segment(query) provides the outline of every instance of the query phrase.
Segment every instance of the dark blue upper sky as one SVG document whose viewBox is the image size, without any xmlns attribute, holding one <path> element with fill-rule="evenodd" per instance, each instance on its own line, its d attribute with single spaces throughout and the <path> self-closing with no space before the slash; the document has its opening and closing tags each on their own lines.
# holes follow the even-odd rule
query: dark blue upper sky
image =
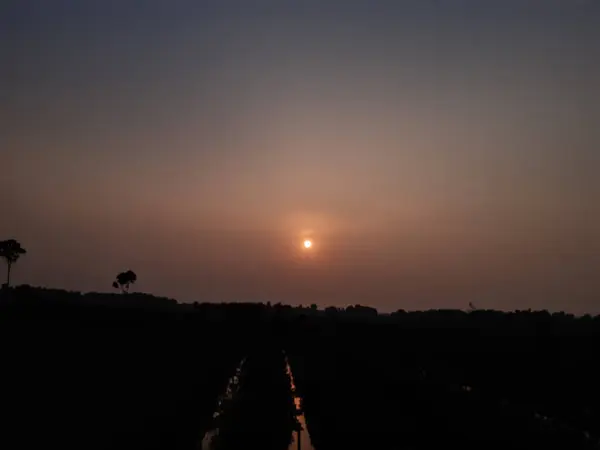
<svg viewBox="0 0 600 450">
<path fill-rule="evenodd" d="M 139 271 L 140 289 L 187 299 L 257 299 L 338 304 L 365 302 L 384 309 L 464 306 L 470 300 L 494 307 L 594 308 L 600 289 L 595 272 L 600 261 L 600 155 L 600 2 L 591 0 L 249 1 L 160 1 L 8 0 L 0 5 L 0 128 L 2 136 L 0 202 L 7 213 L 0 221 L 0 235 L 17 236 L 30 251 L 15 275 L 18 281 L 81 289 L 105 289 L 115 272 L 130 267 Z M 310 256 L 297 247 L 303 237 L 311 236 L 316 244 Z"/>
</svg>

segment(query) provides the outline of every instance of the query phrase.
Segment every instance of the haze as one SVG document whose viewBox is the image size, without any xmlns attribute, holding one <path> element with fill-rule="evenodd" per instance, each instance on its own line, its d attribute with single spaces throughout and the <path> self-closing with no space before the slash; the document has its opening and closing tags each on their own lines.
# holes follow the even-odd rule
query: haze
<svg viewBox="0 0 600 450">
<path fill-rule="evenodd" d="M 0 238 L 17 238 L 28 251 L 13 272 L 14 282 L 87 291 L 108 291 L 116 272 L 133 268 L 140 278 L 134 289 L 188 301 L 264 301 L 327 305 L 366 304 L 381 310 L 478 307 L 505 309 L 522 308 L 599 312 L 600 276 L 600 126 L 600 2 L 566 0 L 310 1 L 83 1 L 8 0 L 0 8 L 0 50 L 4 67 L 0 73 Z M 315 244 L 310 256 L 299 251 L 307 234 Z"/>
</svg>

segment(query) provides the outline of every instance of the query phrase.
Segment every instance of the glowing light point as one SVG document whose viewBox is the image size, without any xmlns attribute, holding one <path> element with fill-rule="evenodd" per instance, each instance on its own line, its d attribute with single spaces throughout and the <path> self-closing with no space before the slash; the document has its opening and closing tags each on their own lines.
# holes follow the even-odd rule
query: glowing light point
<svg viewBox="0 0 600 450">
<path fill-rule="evenodd" d="M 309 239 L 305 240 L 303 244 L 306 249 L 308 249 L 312 247 L 312 243 Z"/>
</svg>

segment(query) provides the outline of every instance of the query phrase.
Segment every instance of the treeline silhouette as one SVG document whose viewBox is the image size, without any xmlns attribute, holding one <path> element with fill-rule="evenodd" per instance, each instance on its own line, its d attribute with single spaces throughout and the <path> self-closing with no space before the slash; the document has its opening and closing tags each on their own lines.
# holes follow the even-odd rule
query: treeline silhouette
<svg viewBox="0 0 600 450">
<path fill-rule="evenodd" d="M 0 413 L 3 418 L 0 448 L 20 450 L 43 447 L 70 449 L 199 449 L 204 435 L 218 427 L 213 444 L 215 449 L 255 448 L 286 449 L 297 422 L 283 351 L 289 359 L 311 439 L 316 450 L 380 448 L 430 449 L 444 447 L 507 449 L 535 448 L 585 449 L 600 448 L 600 370 L 596 356 L 600 334 L 600 318 L 547 312 L 447 311 L 441 310 L 379 314 L 375 309 L 359 305 L 343 308 L 292 307 L 280 304 L 181 304 L 169 299 L 140 294 L 88 294 L 22 286 L 0 291 L 0 338 L 3 343 Z M 242 361 L 236 393 L 226 402 L 218 401 Z"/>
<path fill-rule="evenodd" d="M 226 314 L 195 314 L 192 308 L 174 308 L 172 302 L 158 299 L 143 308 L 137 300 L 117 308 L 117 300 L 111 301 L 104 295 L 86 295 L 25 287 L 3 292 L 0 310 L 0 338 L 3 343 L 0 412 L 3 422 L 0 438 L 0 449 L 58 448 L 65 449 L 194 449 L 210 426 L 217 400 L 242 357 L 248 353 L 260 322 L 258 307 L 251 305 L 240 305 L 235 308 L 222 307 Z M 131 302 L 133 295 L 112 297 Z"/>
</svg>

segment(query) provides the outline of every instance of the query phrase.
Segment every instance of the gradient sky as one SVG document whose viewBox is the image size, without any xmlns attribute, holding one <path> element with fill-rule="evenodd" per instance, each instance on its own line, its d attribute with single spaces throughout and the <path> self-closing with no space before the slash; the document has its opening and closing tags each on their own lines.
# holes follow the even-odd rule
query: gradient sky
<svg viewBox="0 0 600 450">
<path fill-rule="evenodd" d="M 0 7 L 0 238 L 16 237 L 29 251 L 14 270 L 14 282 L 71 289 L 109 291 L 116 272 L 132 268 L 139 276 L 138 290 L 188 301 L 257 300 L 326 305 L 368 304 L 383 310 L 467 307 L 469 300 L 481 308 L 558 310 L 600 312 L 600 6 L 599 0 L 392 0 L 214 0 L 101 0 L 4 0 Z M 312 252 L 303 252 L 299 244 L 306 235 L 316 242 Z"/>
</svg>

